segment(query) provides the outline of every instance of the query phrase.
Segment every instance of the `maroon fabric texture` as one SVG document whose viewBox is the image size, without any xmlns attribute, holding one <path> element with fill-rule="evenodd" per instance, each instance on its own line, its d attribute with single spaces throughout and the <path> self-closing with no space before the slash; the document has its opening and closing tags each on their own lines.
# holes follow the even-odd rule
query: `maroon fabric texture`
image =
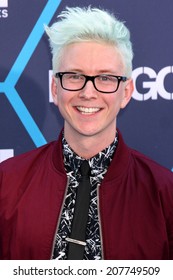
<svg viewBox="0 0 173 280">
<path fill-rule="evenodd" d="M 138 152 L 127 147 L 119 131 L 119 141 L 117 149 L 111 164 L 99 189 L 99 207 L 103 253 L 104 259 L 121 259 L 125 260 L 142 259 L 173 259 L 173 173 Z M 52 251 L 54 247 L 54 240 L 57 229 L 64 197 L 67 185 L 67 180 L 63 162 L 61 135 L 59 139 L 35 150 L 5 161 L 0 164 L 0 259 L 50 259 L 52 255 Z"/>
</svg>

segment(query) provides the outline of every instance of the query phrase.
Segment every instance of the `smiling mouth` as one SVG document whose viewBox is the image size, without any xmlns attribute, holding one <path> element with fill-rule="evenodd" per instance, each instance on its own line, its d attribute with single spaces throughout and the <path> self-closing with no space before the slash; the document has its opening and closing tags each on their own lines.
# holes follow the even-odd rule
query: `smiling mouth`
<svg viewBox="0 0 173 280">
<path fill-rule="evenodd" d="M 91 107 L 87 107 L 77 106 L 77 108 L 76 106 L 77 110 L 83 114 L 91 114 L 99 112 L 101 109 L 102 108 Z"/>
</svg>

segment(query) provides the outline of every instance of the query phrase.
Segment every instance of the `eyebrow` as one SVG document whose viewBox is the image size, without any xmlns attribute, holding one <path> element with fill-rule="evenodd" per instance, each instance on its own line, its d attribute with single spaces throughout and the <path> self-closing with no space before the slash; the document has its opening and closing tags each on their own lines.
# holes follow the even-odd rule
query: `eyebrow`
<svg viewBox="0 0 173 280">
<path fill-rule="evenodd" d="M 114 71 L 110 69 L 103 69 L 95 72 L 97 72 L 97 74 L 95 75 L 103 74 L 118 75 L 118 72 L 114 70 Z M 80 73 L 84 75 L 85 75 L 85 72 L 83 70 L 76 68 L 72 68 L 70 69 L 66 69 L 65 72 L 75 72 Z"/>
</svg>

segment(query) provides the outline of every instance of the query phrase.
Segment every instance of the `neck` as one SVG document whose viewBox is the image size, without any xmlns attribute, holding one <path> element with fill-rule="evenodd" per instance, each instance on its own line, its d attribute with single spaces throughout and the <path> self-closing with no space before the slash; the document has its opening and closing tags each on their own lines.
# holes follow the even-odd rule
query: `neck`
<svg viewBox="0 0 173 280">
<path fill-rule="evenodd" d="M 65 128 L 64 130 L 64 136 L 66 140 L 70 146 L 76 154 L 83 158 L 88 159 L 94 156 L 107 147 L 114 141 L 116 133 L 116 127 L 115 130 L 110 134 L 105 135 L 102 138 L 100 134 L 92 136 L 88 136 L 77 133 L 74 136 L 72 133 L 68 133 Z"/>
</svg>

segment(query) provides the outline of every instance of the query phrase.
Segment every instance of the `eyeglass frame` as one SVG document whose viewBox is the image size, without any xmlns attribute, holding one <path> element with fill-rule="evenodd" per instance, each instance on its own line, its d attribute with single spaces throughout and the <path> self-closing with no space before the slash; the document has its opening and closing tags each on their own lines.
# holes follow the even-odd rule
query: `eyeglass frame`
<svg viewBox="0 0 173 280">
<path fill-rule="evenodd" d="M 72 91 L 77 91 L 81 90 L 85 87 L 87 82 L 90 81 L 92 82 L 94 87 L 97 91 L 102 93 L 109 94 L 116 92 L 118 89 L 121 81 L 125 82 L 126 81 L 129 79 L 125 76 L 120 76 L 109 74 L 103 74 L 92 76 L 87 75 L 83 74 L 79 74 L 75 72 L 58 72 L 53 75 L 57 78 L 61 79 L 60 80 L 61 87 L 65 90 Z M 109 92 L 98 90 L 95 84 L 95 79 L 101 76 L 109 76 L 117 78 L 117 82 L 118 81 L 116 90 Z M 84 85 L 81 88 L 77 89 L 68 89 L 63 86 L 63 81 L 62 83 L 63 76 L 66 74 L 77 74 L 84 77 L 85 79 Z"/>
</svg>

